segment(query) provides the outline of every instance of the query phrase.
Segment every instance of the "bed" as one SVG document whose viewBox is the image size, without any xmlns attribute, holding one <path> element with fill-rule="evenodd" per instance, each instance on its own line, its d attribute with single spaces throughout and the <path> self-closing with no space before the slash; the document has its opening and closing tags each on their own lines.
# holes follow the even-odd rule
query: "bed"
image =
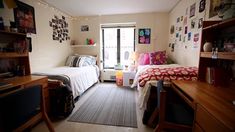
<svg viewBox="0 0 235 132">
<path fill-rule="evenodd" d="M 164 80 L 164 84 L 166 85 L 170 85 L 171 81 L 174 80 L 187 80 L 191 81 L 193 80 L 197 80 L 197 76 L 198 68 L 196 67 L 191 67 L 183 66 L 176 64 L 167 64 L 163 61 L 157 62 L 154 59 L 155 63 L 140 63 L 137 68 L 137 71 L 132 87 L 137 87 L 139 95 L 138 96 L 138 104 L 140 108 L 145 109 L 146 109 L 147 102 L 149 97 L 150 91 L 151 86 L 156 86 L 157 81 L 160 80 Z M 160 51 L 161 52 L 160 57 L 156 57 L 156 52 L 152 55 L 145 54 L 142 56 L 150 56 L 150 60 L 150 61 L 154 61 L 151 58 L 152 57 L 153 59 L 153 56 L 158 59 L 163 57 L 165 55 L 161 55 L 164 52 Z M 137 61 L 141 61 L 140 57 Z M 144 59 L 145 62 L 148 59 Z"/>
<path fill-rule="evenodd" d="M 79 96 L 86 91 L 86 90 L 99 81 L 99 69 L 97 65 L 95 65 L 96 63 L 96 58 L 94 58 L 91 56 L 72 55 L 68 57 L 65 66 L 57 67 L 45 70 L 38 72 L 32 73 L 35 75 L 44 75 L 48 76 L 49 80 L 49 84 L 50 86 L 50 81 L 56 81 L 58 80 L 63 85 L 67 86 L 68 90 L 72 91 L 73 97 L 74 99 Z"/>
</svg>

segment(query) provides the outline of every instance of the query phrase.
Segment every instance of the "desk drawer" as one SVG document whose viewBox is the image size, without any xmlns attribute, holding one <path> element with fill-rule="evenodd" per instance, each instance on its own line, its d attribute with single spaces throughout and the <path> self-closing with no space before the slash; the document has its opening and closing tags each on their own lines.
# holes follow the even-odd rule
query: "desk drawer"
<svg viewBox="0 0 235 132">
<path fill-rule="evenodd" d="M 219 121 L 212 115 L 203 107 L 201 105 L 197 104 L 196 113 L 196 121 L 202 129 L 206 132 L 227 132 L 230 130 L 227 128 Z"/>
</svg>

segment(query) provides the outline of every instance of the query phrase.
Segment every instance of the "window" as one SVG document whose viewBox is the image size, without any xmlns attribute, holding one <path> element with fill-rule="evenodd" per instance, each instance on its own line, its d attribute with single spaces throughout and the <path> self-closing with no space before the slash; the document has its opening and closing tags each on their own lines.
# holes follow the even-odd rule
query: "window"
<svg viewBox="0 0 235 132">
<path fill-rule="evenodd" d="M 114 68 L 114 66 L 118 64 L 125 65 L 129 65 L 129 57 L 131 54 L 135 49 L 134 40 L 135 42 L 135 29 L 132 25 L 132 27 L 110 27 L 102 28 L 103 46 L 103 66 L 105 69 L 110 68 Z"/>
</svg>

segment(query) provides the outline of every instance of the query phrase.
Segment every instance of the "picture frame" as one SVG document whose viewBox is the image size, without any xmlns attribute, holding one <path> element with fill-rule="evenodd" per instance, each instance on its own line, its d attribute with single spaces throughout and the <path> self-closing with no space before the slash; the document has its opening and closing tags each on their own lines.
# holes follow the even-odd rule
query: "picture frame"
<svg viewBox="0 0 235 132">
<path fill-rule="evenodd" d="M 151 38 L 151 29 L 149 28 L 141 28 L 143 29 L 139 29 L 138 34 L 139 34 L 138 39 L 138 43 L 141 44 L 150 44 Z"/>
<path fill-rule="evenodd" d="M 32 33 L 36 34 L 35 16 L 34 8 L 35 7 L 33 7 L 29 5 L 24 3 L 17 0 L 16 2 L 17 8 L 14 8 L 14 17 L 16 24 L 17 27 L 19 32 L 26 33 Z"/>
<path fill-rule="evenodd" d="M 190 8 L 190 18 L 194 16 L 195 16 L 196 4 L 197 3 L 195 3 L 191 5 Z"/>
<path fill-rule="evenodd" d="M 85 31 L 89 31 L 89 26 L 87 25 L 82 25 L 81 27 L 81 31 L 84 32 Z"/>
</svg>

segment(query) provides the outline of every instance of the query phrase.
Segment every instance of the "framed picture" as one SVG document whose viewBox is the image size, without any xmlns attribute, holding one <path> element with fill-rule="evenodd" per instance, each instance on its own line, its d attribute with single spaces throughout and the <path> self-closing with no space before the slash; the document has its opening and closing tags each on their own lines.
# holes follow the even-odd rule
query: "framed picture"
<svg viewBox="0 0 235 132">
<path fill-rule="evenodd" d="M 89 31 L 89 26 L 87 25 L 82 25 L 81 28 L 82 33 L 84 31 Z"/>
<path fill-rule="evenodd" d="M 19 32 L 28 33 L 32 33 L 36 34 L 35 18 L 34 9 L 33 7 L 17 0 L 16 2 L 17 6 L 17 8 L 14 8 L 14 17 L 16 24 L 17 27 Z"/>
<path fill-rule="evenodd" d="M 151 34 L 151 29 L 149 28 L 145 28 L 143 29 L 139 29 L 138 35 L 139 33 L 138 40 L 139 44 L 150 44 Z"/>
<path fill-rule="evenodd" d="M 195 16 L 196 3 L 194 3 L 194 4 L 190 6 L 190 18 L 194 16 Z"/>
</svg>

